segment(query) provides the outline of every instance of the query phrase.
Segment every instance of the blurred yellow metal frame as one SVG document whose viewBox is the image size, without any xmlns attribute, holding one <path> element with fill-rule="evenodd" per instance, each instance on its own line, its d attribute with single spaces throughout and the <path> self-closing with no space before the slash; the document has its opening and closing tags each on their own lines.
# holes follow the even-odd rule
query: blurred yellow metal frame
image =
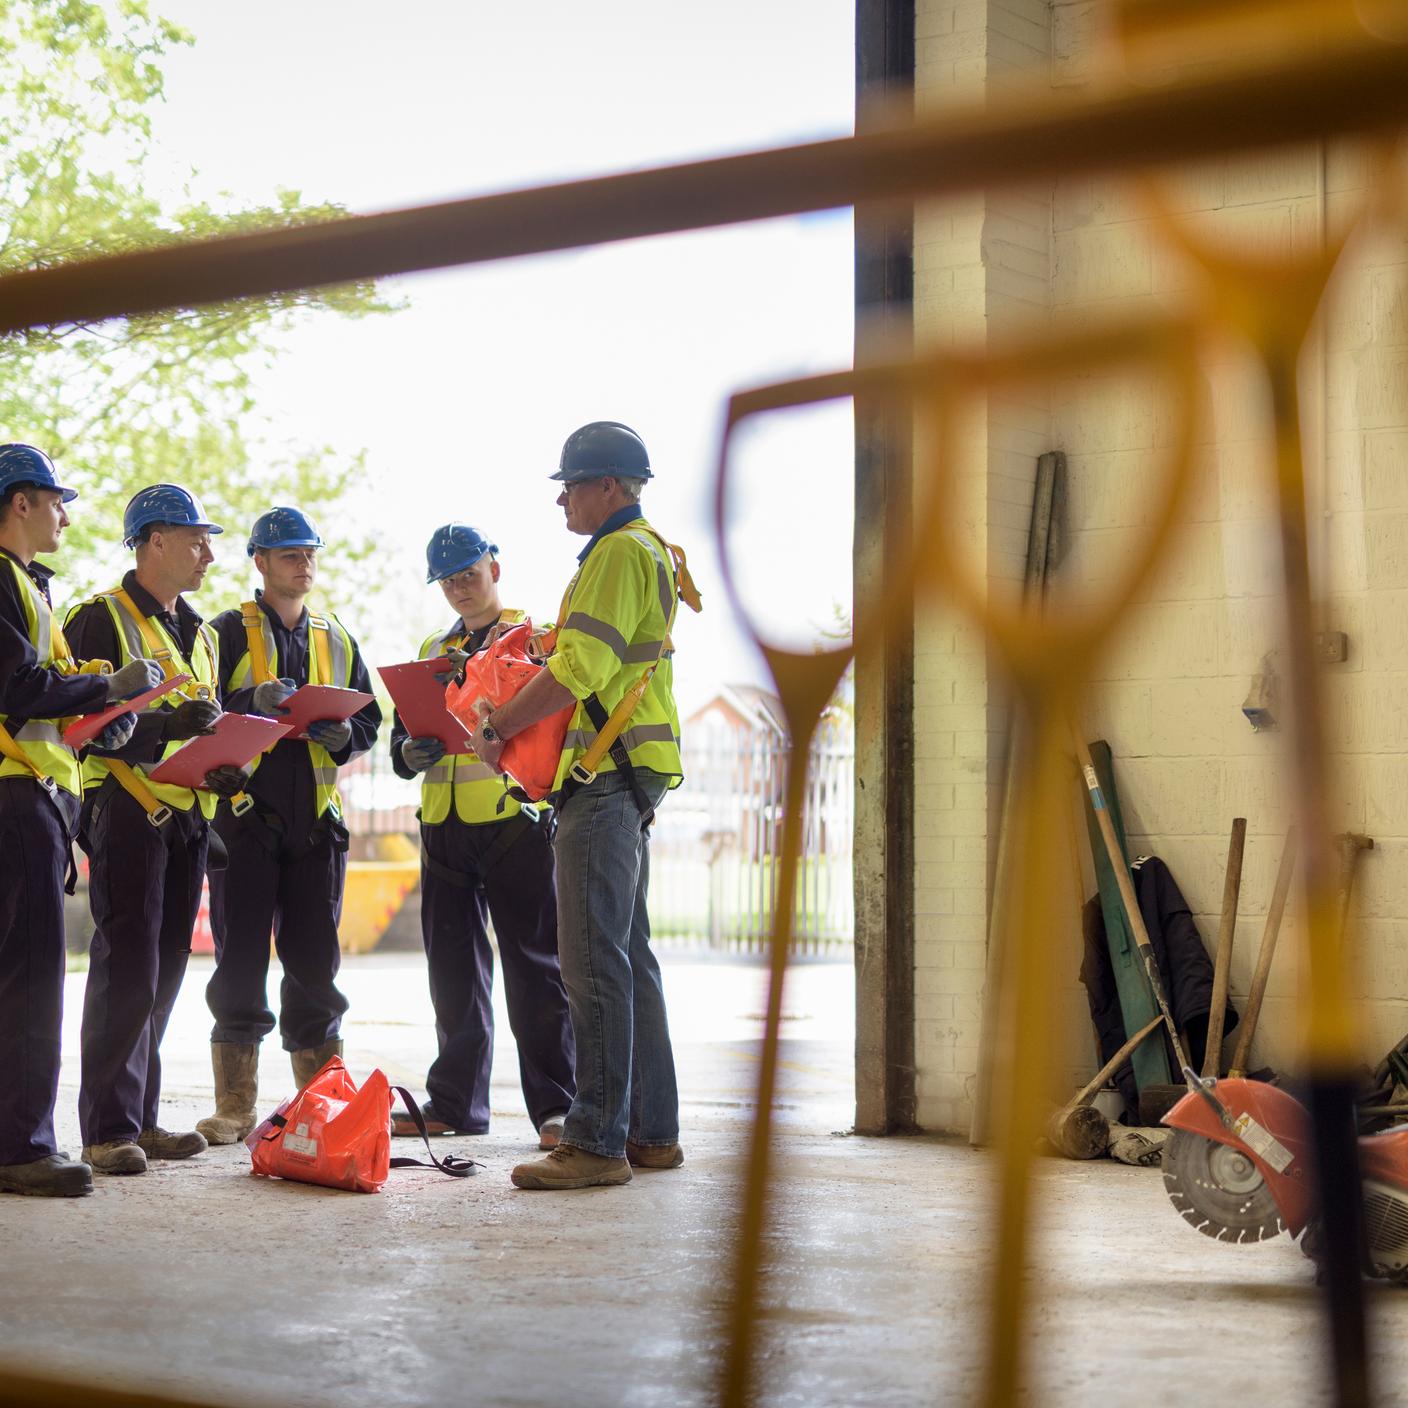
<svg viewBox="0 0 1408 1408">
<path fill-rule="evenodd" d="M 1190 482 L 1197 356 L 1203 339 L 1229 324 L 1256 348 L 1272 388 L 1291 656 L 1288 672 L 1297 707 L 1298 796 L 1304 832 L 1312 983 L 1306 1030 L 1313 1069 L 1334 1076 L 1349 1052 L 1349 989 L 1334 936 L 1334 870 L 1325 827 L 1325 758 L 1312 656 L 1311 609 L 1295 371 L 1308 320 L 1321 299 L 1329 260 L 1274 271 L 1238 266 L 1198 248 L 1211 291 L 1197 319 L 1155 319 L 1070 339 L 1040 339 L 970 357 L 957 354 L 853 371 L 740 395 L 730 403 L 727 427 L 770 409 L 848 394 L 904 395 L 936 428 L 937 455 L 922 484 L 918 521 L 929 536 L 900 580 L 914 590 L 944 592 L 989 633 L 1032 727 L 1015 826 L 1024 882 L 1014 922 L 1013 1062 L 1027 1059 L 1045 1042 L 1044 962 L 1035 904 L 1056 882 L 1055 817 L 1069 782 L 1064 740 L 1092 662 L 1125 605 L 1167 551 Z M 1053 92 L 1044 81 L 979 104 L 843 139 L 318 224 L 298 229 L 204 241 L 0 277 L 0 332 L 134 315 L 359 278 L 478 262 L 866 202 L 900 201 L 1084 172 L 1145 173 L 1161 165 L 1305 140 L 1390 135 L 1408 126 L 1408 48 L 1334 26 L 1336 44 L 1303 48 L 1267 62 L 1156 87 L 1110 76 L 1078 94 Z M 956 459 L 950 437 L 957 407 L 973 390 L 1044 379 L 1115 363 L 1163 368 L 1182 410 L 1153 529 L 1127 574 L 1095 612 L 1035 628 L 964 574 L 934 505 Z M 756 1403 L 757 1312 L 766 1221 L 771 1117 L 807 744 L 851 654 L 847 648 L 802 657 L 759 639 L 789 714 L 792 758 L 757 1114 L 749 1154 L 718 1399 L 733 1408 Z M 1033 1109 L 1019 1082 L 1007 1080 L 1002 1181 L 985 1400 L 994 1406 L 1014 1403 L 1021 1381 L 1022 1291 Z M 0 1394 L 10 1404 L 177 1403 L 68 1381 L 0 1373 Z M 884 601 L 857 602 L 857 631 L 884 630 Z M 1337 1381 L 1341 1404 L 1368 1402 L 1367 1382 L 1354 1387 L 1351 1363 Z M 725 502 L 729 470 L 727 434 L 720 457 L 717 501 Z M 1338 1359 L 1365 1358 L 1349 1336 Z M 1191 238 L 1168 222 L 1168 233 L 1191 248 Z M 748 618 L 730 579 L 734 608 Z"/>
</svg>

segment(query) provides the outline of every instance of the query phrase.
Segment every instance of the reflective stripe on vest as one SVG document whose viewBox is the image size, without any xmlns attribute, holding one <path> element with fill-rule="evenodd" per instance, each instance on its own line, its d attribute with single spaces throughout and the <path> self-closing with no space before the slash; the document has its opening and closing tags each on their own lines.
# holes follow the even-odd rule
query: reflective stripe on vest
<svg viewBox="0 0 1408 1408">
<path fill-rule="evenodd" d="M 135 621 L 121 599 L 126 593 L 119 588 L 92 598 L 104 604 L 112 617 L 120 646 L 121 659 L 114 663 L 118 668 L 136 658 L 156 658 L 168 678 L 180 673 L 190 674 L 191 682 L 170 692 L 147 706 L 147 710 L 172 710 L 189 698 L 218 698 L 218 643 L 204 622 L 199 624 L 192 656 L 188 661 L 158 618 L 147 616 Z M 189 811 L 198 804 L 205 819 L 213 818 L 218 800 L 212 793 L 151 781 L 147 772 L 156 765 L 132 765 L 129 769 L 157 801 L 173 810 Z M 94 789 L 114 774 L 105 760 L 90 753 L 83 763 L 84 789 Z M 185 740 L 173 740 L 162 750 L 163 761 L 184 745 Z M 155 646 L 148 645 L 148 634 Z"/>
<path fill-rule="evenodd" d="M 439 825 L 448 818 L 452 810 L 461 823 L 476 824 L 509 819 L 520 811 L 519 803 L 507 795 L 504 776 L 481 762 L 472 753 L 447 755 L 422 774 L 420 818 L 424 825 Z M 418 659 L 435 659 L 449 649 L 461 646 L 468 636 L 461 628 L 454 627 L 431 636 L 422 644 Z M 522 611 L 506 610 L 500 614 L 499 624 L 510 626 L 528 619 Z"/>
<path fill-rule="evenodd" d="M 308 613 L 307 683 L 350 687 L 354 651 L 350 636 L 334 616 Z M 274 667 L 278 662 L 277 647 L 271 622 L 266 612 L 255 602 L 245 602 L 240 610 L 248 647 L 230 675 L 231 691 L 280 678 Z M 312 767 L 316 799 L 316 815 L 320 818 L 328 811 L 341 818 L 342 804 L 337 788 L 338 768 L 326 748 L 310 740 L 306 741 Z M 264 755 L 260 753 L 246 769 L 252 777 Z"/>
<path fill-rule="evenodd" d="M 60 721 L 31 718 L 10 733 L 15 757 L 8 748 L 0 758 L 0 777 L 31 776 L 40 781 L 47 779 L 76 797 L 81 794 L 81 769 L 76 752 L 62 741 Z M 44 596 L 21 565 L 5 555 L 4 560 L 9 566 L 19 587 L 29 637 L 40 667 L 73 674 L 73 660 L 66 641 Z M 0 727 L 8 726 L 8 716 L 0 715 Z"/>
<path fill-rule="evenodd" d="M 618 627 L 590 611 L 591 604 L 577 601 L 577 591 L 585 563 L 570 581 L 559 613 L 560 629 L 574 629 L 608 646 L 621 664 L 621 671 L 597 696 L 609 717 L 631 687 L 640 681 L 644 673 L 632 666 L 655 667 L 646 692 L 619 735 L 634 765 L 677 778 L 681 775 L 678 721 L 673 698 L 670 630 L 680 599 L 669 551 L 645 519 L 634 519 L 608 537 L 629 536 L 649 553 L 655 568 L 655 593 L 661 616 L 655 639 L 628 642 Z M 559 787 L 597 738 L 597 731 L 580 701 L 566 734 L 556 782 Z M 613 771 L 616 766 L 607 754 L 594 762 L 596 772 Z"/>
</svg>

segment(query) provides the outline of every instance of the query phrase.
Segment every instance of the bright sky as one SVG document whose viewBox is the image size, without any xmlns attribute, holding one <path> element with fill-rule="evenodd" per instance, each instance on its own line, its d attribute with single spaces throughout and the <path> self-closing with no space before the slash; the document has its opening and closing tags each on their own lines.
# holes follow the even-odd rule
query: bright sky
<svg viewBox="0 0 1408 1408">
<path fill-rule="evenodd" d="M 424 545 L 435 525 L 455 518 L 481 525 L 502 547 L 504 601 L 551 616 L 582 542 L 565 533 L 549 479 L 565 435 L 588 419 L 623 419 L 644 435 L 657 473 L 644 504 L 655 526 L 686 547 L 706 598 L 706 615 L 680 624 L 676 675 L 685 711 L 723 682 L 763 676 L 727 611 L 709 524 L 723 403 L 731 389 L 850 364 L 852 324 L 852 222 L 846 211 L 393 280 L 405 311 L 356 323 L 312 319 L 261 384 L 278 439 L 367 451 L 379 490 L 356 510 L 383 527 L 384 549 L 404 565 L 405 590 L 389 603 L 334 602 L 376 661 L 404 657 L 446 614 L 437 590 L 424 587 Z M 851 0 L 722 0 L 691 8 L 648 1 L 520 6 L 428 0 L 398 8 L 352 0 L 211 5 L 207 0 L 159 0 L 155 7 L 196 34 L 195 48 L 174 55 L 157 138 L 200 194 L 259 200 L 281 186 L 366 211 L 847 133 L 852 122 L 854 9 Z M 850 600 L 852 445 L 847 417 L 831 410 L 752 437 L 739 467 L 748 487 L 731 508 L 751 595 L 770 619 L 830 621 Z"/>
</svg>

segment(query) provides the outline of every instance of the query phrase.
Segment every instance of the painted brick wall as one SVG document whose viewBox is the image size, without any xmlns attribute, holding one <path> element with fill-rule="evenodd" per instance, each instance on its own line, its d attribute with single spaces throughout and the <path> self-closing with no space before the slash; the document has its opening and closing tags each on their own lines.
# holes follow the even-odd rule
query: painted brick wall
<svg viewBox="0 0 1408 1408">
<path fill-rule="evenodd" d="M 1264 486 L 1266 402 L 1255 367 L 1231 344 L 1206 368 L 1207 427 L 1198 451 L 1204 477 L 1181 531 L 1178 556 L 1144 593 L 1100 671 L 1086 726 L 1111 742 L 1132 849 L 1165 857 L 1213 943 L 1228 831 L 1234 814 L 1249 818 L 1241 913 L 1232 971 L 1233 997 L 1245 994 L 1286 827 L 1284 734 L 1252 732 L 1239 709 L 1261 656 L 1278 647 L 1277 553 Z M 1408 374 L 1408 242 L 1383 233 L 1355 247 L 1304 373 L 1314 549 L 1327 626 L 1350 634 L 1349 662 L 1326 669 L 1338 785 L 1336 828 L 1369 831 L 1377 847 L 1362 865 L 1355 909 L 1366 1060 L 1408 1031 Z M 932 607 L 920 613 L 916 645 L 916 718 L 920 772 L 916 846 L 917 1057 L 920 1123 L 932 1128 L 966 1130 L 970 1112 L 1007 719 L 993 669 L 973 629 Z M 1194 287 L 1195 273 L 1155 235 L 1145 208 L 1126 187 L 1085 179 L 920 212 L 916 243 L 916 328 L 920 340 L 980 343 L 1018 325 L 1074 326 L 1104 315 L 1179 305 Z M 993 592 L 1011 591 L 1021 575 L 1036 455 L 1064 448 L 1069 462 L 1071 547 L 1063 576 L 1074 597 L 1101 589 L 1146 522 L 1170 422 L 1157 388 L 1131 375 L 1055 388 L 1049 399 L 983 406 L 971 424 L 955 506 L 973 562 Z M 921 102 L 938 105 L 1043 72 L 1056 90 L 1076 89 L 1091 78 L 1105 0 L 919 0 L 917 81 Z M 1178 176 L 1172 203 L 1202 233 L 1271 252 L 1311 248 L 1359 202 L 1371 173 L 1351 153 L 1304 148 L 1267 158 L 1211 163 Z M 1079 940 L 1074 877 L 1070 894 L 1053 898 L 1053 935 L 1067 975 L 1056 995 L 1067 1029 L 1053 1072 L 1067 1087 L 1094 1069 L 1083 993 L 1075 980 Z M 1289 915 L 1253 1059 L 1287 1065 L 1294 1059 L 1298 923 Z M 1083 827 L 1073 806 L 1085 892 L 1093 890 Z"/>
<path fill-rule="evenodd" d="M 981 633 L 940 605 L 921 603 L 916 622 L 916 1040 L 918 1119 L 925 1128 L 967 1129 L 976 1064 L 1007 715 Z M 1047 318 L 1051 297 L 1051 191 L 1039 190 L 921 207 L 916 216 L 916 335 L 920 346 L 974 345 L 993 332 Z M 1049 446 L 1049 407 L 1039 398 L 990 399 L 974 409 L 961 434 L 963 461 L 945 488 L 945 509 L 967 554 L 967 567 L 997 592 L 1015 592 L 1022 575 L 1036 457 Z M 919 0 L 916 17 L 917 91 L 922 107 L 968 100 L 1028 69 L 1045 70 L 1050 61 L 1050 17 L 1046 0 Z"/>
</svg>

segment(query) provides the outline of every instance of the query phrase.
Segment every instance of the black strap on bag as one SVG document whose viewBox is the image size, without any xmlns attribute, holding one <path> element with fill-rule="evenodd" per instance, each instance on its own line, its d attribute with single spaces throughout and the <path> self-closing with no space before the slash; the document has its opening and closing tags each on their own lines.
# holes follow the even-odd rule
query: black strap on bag
<svg viewBox="0 0 1408 1408">
<path fill-rule="evenodd" d="M 641 785 L 622 737 L 618 735 L 607 750 L 617 770 L 625 779 L 641 817 L 640 825 L 643 832 L 653 823 L 656 809 Z M 592 693 L 580 702 L 599 734 L 606 726 L 610 716 L 596 694 Z M 586 784 L 578 782 L 569 775 L 555 799 L 559 808 Z"/>
<path fill-rule="evenodd" d="M 390 1168 L 418 1167 L 425 1168 L 434 1167 L 446 1175 L 459 1178 L 471 1176 L 477 1168 L 484 1166 L 477 1161 L 447 1154 L 443 1160 L 433 1152 L 422 1112 L 414 1097 L 403 1087 L 391 1087 L 394 1094 L 399 1095 L 420 1134 L 431 1162 L 405 1157 L 390 1158 Z"/>
<path fill-rule="evenodd" d="M 431 857 L 422 842 L 421 860 L 428 873 L 445 882 L 462 889 L 476 889 L 513 845 L 537 822 L 537 813 L 520 812 L 506 822 L 480 861 L 480 868 L 475 871 L 461 871 Z"/>
</svg>

